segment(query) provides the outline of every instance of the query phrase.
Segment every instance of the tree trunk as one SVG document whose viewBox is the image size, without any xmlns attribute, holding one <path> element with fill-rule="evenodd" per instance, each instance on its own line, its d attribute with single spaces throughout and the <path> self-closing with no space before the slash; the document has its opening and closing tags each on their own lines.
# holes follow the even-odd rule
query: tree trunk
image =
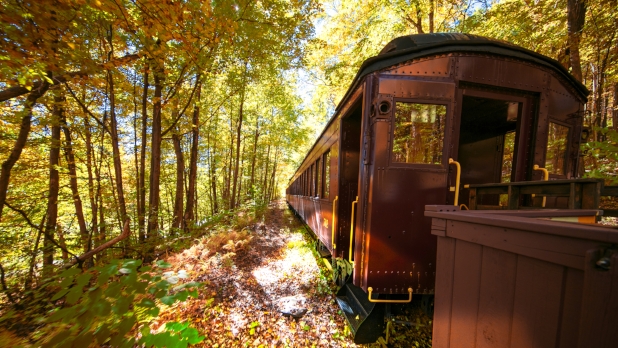
<svg viewBox="0 0 618 348">
<path fill-rule="evenodd" d="M 255 185 L 255 169 L 257 153 L 257 146 L 260 133 L 259 132 L 259 116 L 256 120 L 256 129 L 254 134 L 254 138 L 252 156 L 251 167 L 250 182 L 248 190 L 249 190 L 251 198 L 254 198 L 255 192 L 254 183 Z"/>
<path fill-rule="evenodd" d="M 159 66 L 156 69 L 154 77 L 155 83 L 154 99 L 152 123 L 151 148 L 150 178 L 149 209 L 147 232 L 147 238 L 153 240 L 158 235 L 158 225 L 160 194 L 160 176 L 161 154 L 161 123 L 162 101 L 163 68 Z M 154 243 L 149 251 L 151 255 L 154 251 Z"/>
<path fill-rule="evenodd" d="M 97 235 L 98 231 L 98 206 L 95 194 L 95 189 L 93 173 L 93 164 L 94 150 L 92 144 L 92 139 L 90 121 L 87 115 L 84 119 L 84 127 L 87 163 L 88 179 L 88 190 L 91 212 L 91 230 L 88 239 L 88 245 L 91 246 L 93 237 Z"/>
<path fill-rule="evenodd" d="M 99 222 L 99 226 L 97 238 L 98 245 L 104 242 L 106 238 L 106 232 L 105 209 L 103 198 L 102 185 L 102 173 L 104 153 L 104 146 L 105 132 L 101 130 L 101 136 L 99 144 L 99 155 L 98 162 L 95 167 L 95 172 L 97 184 L 95 199 L 99 198 L 98 199 Z M 105 124 L 107 117 L 107 113 L 104 113 L 102 123 Z"/>
<path fill-rule="evenodd" d="M 110 120 L 111 126 L 110 128 L 111 136 L 113 157 L 114 173 L 118 198 L 118 202 L 120 213 L 121 226 L 120 229 L 122 229 L 122 221 L 126 221 L 127 217 L 126 207 L 124 194 L 122 176 L 122 161 L 119 149 L 119 144 L 118 129 L 115 108 L 115 98 L 114 83 L 112 73 L 109 69 L 108 74 L 110 90 L 109 98 L 110 102 Z"/>
<path fill-rule="evenodd" d="M 110 105 L 110 127 L 112 147 L 115 183 L 117 194 L 118 205 L 120 212 L 120 231 L 123 227 L 122 222 L 128 219 L 126 208 L 124 192 L 123 188 L 122 163 L 119 147 L 118 129 L 115 108 L 115 96 L 113 75 L 111 70 L 108 70 L 108 75 L 110 91 L 109 95 Z M 129 245 L 130 239 L 125 239 L 123 242 L 123 257 L 127 257 L 128 250 L 127 249 Z"/>
<path fill-rule="evenodd" d="M 417 30 L 419 34 L 423 34 L 424 32 L 422 25 L 422 12 L 420 6 L 421 5 L 417 5 L 416 13 L 417 21 L 416 19 L 417 26 Z"/>
<path fill-rule="evenodd" d="M 51 272 L 50 268 L 53 264 L 54 256 L 54 234 L 56 229 L 58 208 L 57 205 L 59 189 L 59 175 L 58 171 L 60 148 L 60 119 L 62 118 L 64 110 L 63 109 L 64 97 L 55 97 L 51 125 L 51 136 L 49 160 L 49 189 L 48 194 L 46 223 L 44 237 L 44 254 L 43 261 L 45 277 L 49 276 Z"/>
<path fill-rule="evenodd" d="M 190 157 L 188 183 L 186 205 L 184 217 L 184 226 L 186 230 L 194 221 L 195 219 L 194 211 L 196 190 L 197 172 L 197 166 L 199 135 L 199 104 L 201 97 L 201 82 L 196 92 L 196 98 L 197 102 L 195 103 L 192 121 L 192 137 Z"/>
<path fill-rule="evenodd" d="M 434 18 L 435 6 L 435 2 L 434 0 L 430 0 L 430 11 L 428 16 L 429 24 L 429 33 L 434 33 Z"/>
<path fill-rule="evenodd" d="M 73 151 L 71 133 L 66 122 L 66 117 L 62 114 L 60 119 L 65 139 L 65 148 L 64 146 L 65 157 L 70 177 L 70 185 L 72 193 L 76 216 L 79 227 L 83 250 L 86 252 L 90 249 L 89 238 L 89 233 L 85 221 L 82 203 L 78 188 L 75 158 Z"/>
<path fill-rule="evenodd" d="M 216 184 L 216 159 L 215 154 L 217 143 L 217 137 L 214 137 L 214 142 L 212 147 L 210 147 L 210 136 L 213 131 L 209 129 L 207 136 L 207 142 L 209 150 L 209 164 L 210 178 L 212 197 L 212 213 L 213 215 L 218 213 L 217 189 Z M 214 123 L 217 124 L 217 119 L 215 119 Z"/>
<path fill-rule="evenodd" d="M 236 206 L 239 206 L 242 201 L 241 198 L 241 194 L 243 186 L 242 187 L 244 174 L 244 156 L 241 156 L 242 158 L 240 162 L 239 171 L 239 175 L 240 179 L 238 185 L 237 196 L 235 202 L 236 200 Z M 243 140 L 242 144 L 242 148 L 241 153 L 244 154 L 245 152 L 245 143 Z"/>
<path fill-rule="evenodd" d="M 58 236 L 58 243 L 61 247 L 62 251 L 62 258 L 64 263 L 68 262 L 69 255 L 67 251 L 67 248 L 62 228 L 60 224 L 58 224 L 57 227 L 56 233 Z"/>
<path fill-rule="evenodd" d="M 29 266 L 28 274 L 24 282 L 24 291 L 29 290 L 33 281 L 34 273 L 34 269 L 36 265 L 36 261 L 38 253 L 39 245 L 41 236 L 45 222 L 46 214 L 45 214 L 42 219 L 38 227 L 37 234 L 30 261 Z"/>
<path fill-rule="evenodd" d="M 234 167 L 233 182 L 230 204 L 229 208 L 232 209 L 236 208 L 237 203 L 236 200 L 236 192 L 239 173 L 240 153 L 241 137 L 243 118 L 243 111 L 245 96 L 245 91 L 246 87 L 243 79 L 243 86 L 241 91 L 239 111 L 239 115 L 236 130 L 236 151 Z M 245 67 L 245 74 L 246 72 L 246 65 Z"/>
<path fill-rule="evenodd" d="M 262 186 L 261 194 L 262 200 L 264 200 L 267 192 L 267 188 L 268 172 L 270 156 L 270 151 L 271 145 L 269 144 L 267 148 L 266 163 L 263 171 Z"/>
<path fill-rule="evenodd" d="M 579 47 L 581 35 L 585 21 L 586 6 L 587 8 L 586 0 L 567 0 L 567 24 L 570 60 L 570 64 L 572 68 L 571 73 L 578 81 L 582 82 L 582 71 L 581 67 Z"/>
<path fill-rule="evenodd" d="M 175 153 L 176 157 L 176 183 L 175 198 L 172 227 L 176 229 L 184 228 L 183 223 L 183 210 L 184 188 L 184 158 L 181 145 L 181 140 L 179 135 L 175 131 L 172 135 L 172 139 Z"/>
<path fill-rule="evenodd" d="M 613 104 L 612 111 L 612 126 L 613 128 L 618 130 L 618 82 L 614 82 L 614 85 L 612 89 L 612 106 Z"/>
<path fill-rule="evenodd" d="M 143 82 L 144 84 L 142 98 L 142 118 L 141 141 L 140 162 L 140 166 L 138 182 L 138 217 L 139 235 L 138 237 L 141 244 L 145 239 L 145 218 L 146 214 L 145 191 L 145 165 L 147 140 L 147 107 L 148 99 L 149 77 L 149 64 L 147 60 L 144 70 Z"/>
<path fill-rule="evenodd" d="M 37 89 L 33 89 L 28 96 L 24 104 L 22 113 L 24 114 L 21 121 L 20 130 L 17 138 L 10 153 L 8 158 L 2 163 L 0 175 L 0 219 L 1 221 L 4 204 L 6 200 L 6 196 L 10 179 L 11 171 L 13 167 L 20 157 L 23 149 L 26 143 L 30 131 L 33 108 L 39 98 L 44 95 L 49 87 L 49 83 L 44 83 Z"/>
<path fill-rule="evenodd" d="M 270 180 L 269 188 L 267 197 L 266 202 L 270 202 L 272 199 L 275 190 L 274 186 L 275 180 L 278 161 L 279 150 L 280 149 L 276 148 L 272 172 Z"/>
</svg>

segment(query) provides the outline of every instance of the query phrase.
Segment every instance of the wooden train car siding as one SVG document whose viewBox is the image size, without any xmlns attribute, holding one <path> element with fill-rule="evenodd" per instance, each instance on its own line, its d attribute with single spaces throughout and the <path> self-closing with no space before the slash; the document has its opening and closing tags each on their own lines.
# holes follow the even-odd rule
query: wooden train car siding
<svg viewBox="0 0 618 348">
<path fill-rule="evenodd" d="M 478 211 L 473 213 L 457 211 L 451 206 L 440 212 L 441 207 L 429 205 L 425 215 L 433 218 L 432 232 L 438 239 L 433 345 L 437 348 L 482 347 L 616 347 L 618 340 L 618 253 L 613 251 L 618 241 L 618 230 L 596 226 L 547 221 L 496 212 L 485 214 Z M 600 269 L 595 263 L 606 256 L 611 264 L 611 270 Z"/>
</svg>

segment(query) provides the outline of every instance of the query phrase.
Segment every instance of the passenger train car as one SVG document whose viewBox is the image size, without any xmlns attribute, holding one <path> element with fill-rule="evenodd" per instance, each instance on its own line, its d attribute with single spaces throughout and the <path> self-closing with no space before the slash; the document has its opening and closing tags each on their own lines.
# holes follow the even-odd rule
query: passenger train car
<svg viewBox="0 0 618 348">
<path fill-rule="evenodd" d="M 396 38 L 385 46 L 379 54 L 365 61 L 329 122 L 290 181 L 286 194 L 288 203 L 313 231 L 333 261 L 345 260 L 353 266 L 352 276 L 341 290 L 338 300 L 345 312 L 358 343 L 375 341 L 383 323 L 383 302 L 409 301 L 413 296 L 432 294 L 434 289 L 436 250 L 436 237 L 431 234 L 431 219 L 423 215 L 425 205 L 466 204 L 473 198 L 477 207 L 505 205 L 498 194 L 471 198 L 468 185 L 577 178 L 580 167 L 578 151 L 582 132 L 582 117 L 588 91 L 556 61 L 534 52 L 502 41 L 466 34 L 421 34 Z M 521 205 L 528 206 L 560 207 L 568 204 L 560 199 L 543 199 L 529 195 L 521 198 Z M 373 315 L 377 331 L 362 328 Z"/>
</svg>

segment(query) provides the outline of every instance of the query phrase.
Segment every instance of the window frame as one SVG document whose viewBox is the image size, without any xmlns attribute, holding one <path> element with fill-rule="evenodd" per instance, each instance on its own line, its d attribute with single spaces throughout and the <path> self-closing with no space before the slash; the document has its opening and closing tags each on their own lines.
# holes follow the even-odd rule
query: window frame
<svg viewBox="0 0 618 348">
<path fill-rule="evenodd" d="M 328 149 L 321 155 L 321 161 L 322 165 L 321 167 L 322 181 L 321 179 L 320 197 L 321 199 L 330 200 L 330 182 L 331 184 L 330 171 L 331 167 L 330 162 L 331 158 L 330 157 L 330 149 Z M 327 174 L 326 169 L 327 158 L 328 160 L 328 165 L 329 171 Z"/>
<path fill-rule="evenodd" d="M 549 135 L 551 122 L 556 124 L 567 128 L 568 130 L 566 140 L 563 162 L 562 174 L 554 173 L 549 171 L 549 177 L 567 177 L 569 163 L 568 163 L 570 151 L 572 145 L 573 139 L 572 133 L 574 128 L 573 126 L 563 121 L 549 117 L 547 121 L 547 128 L 546 132 L 547 136 L 544 148 L 543 167 L 546 168 L 547 166 L 547 157 L 549 142 Z"/>
<path fill-rule="evenodd" d="M 388 154 L 388 159 L 389 167 L 398 168 L 402 168 L 444 171 L 447 167 L 448 149 L 447 144 L 449 139 L 451 139 L 452 134 L 447 134 L 447 130 L 450 129 L 451 123 L 451 118 L 452 102 L 446 100 L 410 98 L 393 98 L 392 105 L 389 118 L 390 122 Z M 444 118 L 442 151 L 441 164 L 412 163 L 398 162 L 394 162 L 394 154 L 393 150 L 395 137 L 396 107 L 398 102 L 414 104 L 421 104 L 440 105 L 445 106 L 446 109 Z"/>
</svg>

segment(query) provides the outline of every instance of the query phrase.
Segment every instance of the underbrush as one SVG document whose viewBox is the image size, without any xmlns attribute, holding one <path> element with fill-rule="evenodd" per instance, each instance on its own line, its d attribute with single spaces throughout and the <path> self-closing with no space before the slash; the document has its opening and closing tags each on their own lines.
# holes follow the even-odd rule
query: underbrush
<svg viewBox="0 0 618 348">
<path fill-rule="evenodd" d="M 84 269 L 74 267 L 67 270 L 57 269 L 58 274 L 47 279 L 39 279 L 36 288 L 21 296 L 15 303 L 10 303 L 5 297 L 0 306 L 0 347 L 64 347 L 111 346 L 182 347 L 199 342 L 203 339 L 188 323 L 170 322 L 158 323 L 157 316 L 162 308 L 198 295 L 197 289 L 201 284 L 190 280 L 186 269 L 169 270 L 170 264 L 160 261 L 147 265 L 142 265 L 142 260 L 110 260 L 117 251 L 109 249 L 98 255 L 97 266 Z M 160 258 L 177 251 L 191 254 L 197 260 L 206 260 L 214 255 L 223 267 L 231 267 L 236 253 L 247 248 L 253 237 L 254 231 L 264 228 L 264 219 L 268 207 L 263 204 L 247 203 L 235 211 L 226 211 L 211 217 L 197 226 L 182 230 L 163 232 L 159 238 L 149 239 L 130 250 L 142 259 L 147 252 L 154 250 L 155 257 Z"/>
<path fill-rule="evenodd" d="M 178 301 L 184 301 L 189 297 L 198 297 L 197 289 L 200 283 L 183 281 L 188 276 L 182 272 L 163 271 L 171 265 L 161 261 L 149 266 L 142 266 L 141 260 L 112 260 L 108 264 L 84 270 L 71 268 L 49 279 L 18 304 L 4 311 L 0 319 L 0 346 L 29 347 L 86 347 L 94 344 L 118 347 L 131 347 L 135 345 L 162 347 L 181 347 L 203 341 L 197 331 L 185 323 L 170 322 L 157 328 L 151 326 L 162 306 L 169 306 Z"/>
</svg>

